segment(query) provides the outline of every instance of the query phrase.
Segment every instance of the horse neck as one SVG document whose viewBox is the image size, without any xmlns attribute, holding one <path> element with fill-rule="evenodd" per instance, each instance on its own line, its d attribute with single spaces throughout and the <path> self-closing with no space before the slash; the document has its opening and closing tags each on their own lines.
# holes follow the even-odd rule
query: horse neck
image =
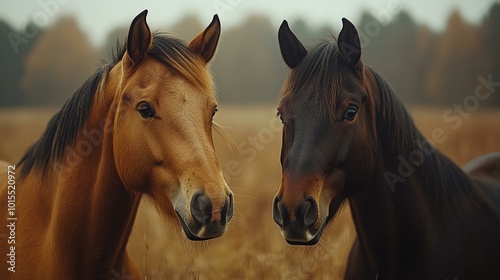
<svg viewBox="0 0 500 280">
<path fill-rule="evenodd" d="M 374 178 L 370 178 L 363 187 L 363 191 L 349 197 L 353 218 L 357 231 L 359 239 L 372 264 L 376 266 L 389 266 L 395 262 L 398 255 L 408 244 L 422 244 L 433 231 L 435 224 L 457 215 L 457 211 L 470 203 L 465 201 L 472 196 L 472 186 L 462 170 L 428 143 L 418 129 L 402 104 L 392 92 L 381 92 L 377 107 L 384 103 L 389 107 L 377 112 L 378 121 L 377 128 L 379 144 L 377 165 Z M 453 202 L 448 200 L 453 195 Z M 379 90 L 384 87 L 379 86 Z"/>
<path fill-rule="evenodd" d="M 104 277 L 113 269 L 122 271 L 126 244 L 131 231 L 141 197 L 140 194 L 129 192 L 121 182 L 114 163 L 113 148 L 113 128 L 115 108 L 115 90 L 107 89 L 108 81 L 103 89 L 102 96 L 94 101 L 94 106 L 84 128 L 77 137 L 73 145 L 67 149 L 68 153 L 64 156 L 57 172 L 54 213 L 57 218 L 51 225 L 54 231 L 54 240 L 58 245 L 61 251 L 67 251 L 66 259 L 76 253 L 69 248 L 77 249 L 82 275 L 100 275 Z M 103 117 L 102 112 L 108 112 Z"/>
<path fill-rule="evenodd" d="M 389 84 L 375 72 L 367 68 L 367 76 L 371 76 L 371 81 L 375 81 L 377 90 L 370 94 L 377 96 L 376 113 L 376 128 L 379 141 L 380 153 L 380 159 L 384 164 L 384 180 L 380 181 L 381 187 L 389 188 L 394 196 L 399 197 L 398 201 L 405 201 L 402 197 L 407 196 L 408 201 L 419 199 L 432 202 L 436 204 L 447 203 L 447 199 L 451 196 L 465 197 L 472 194 L 474 187 L 466 174 L 448 158 L 437 150 L 430 141 L 425 138 L 416 126 L 412 118 L 401 101 L 395 94 Z M 404 209 L 412 209 L 408 205 L 404 205 Z M 431 210 L 433 205 L 428 205 Z M 450 203 L 451 208 L 455 206 Z"/>
<path fill-rule="evenodd" d="M 422 175 L 422 166 L 416 167 L 412 174 L 404 178 L 404 182 L 392 187 L 388 182 L 386 174 L 389 169 L 398 175 L 398 163 L 400 159 L 407 158 L 408 154 L 388 149 L 382 145 L 379 149 L 375 175 L 361 187 L 362 191 L 348 197 L 359 240 L 366 252 L 371 264 L 378 270 L 392 266 L 401 258 L 400 254 L 406 244 L 418 244 L 431 229 L 424 218 L 431 216 L 433 208 L 429 193 L 424 185 L 428 179 Z M 436 160 L 432 154 L 428 160 Z M 429 177 L 436 173 L 429 173 Z"/>
<path fill-rule="evenodd" d="M 380 182 L 380 188 L 390 188 L 391 196 L 395 198 L 397 210 L 403 221 L 414 222 L 420 227 L 428 223 L 429 219 L 436 218 L 444 219 L 453 217 L 468 206 L 472 206 L 471 201 L 476 199 L 476 189 L 462 169 L 435 148 L 432 143 L 423 136 L 414 123 L 410 115 L 397 97 L 391 92 L 386 94 L 393 100 L 391 107 L 400 107 L 390 114 L 391 120 L 384 120 L 380 123 L 389 123 L 396 119 L 396 124 L 383 127 L 379 126 L 379 134 L 382 138 L 380 145 L 382 160 L 384 164 L 384 180 Z M 408 215 L 415 218 L 408 220 Z"/>
<path fill-rule="evenodd" d="M 395 222 L 396 213 L 395 204 L 388 188 L 381 188 L 384 176 L 380 176 L 381 172 L 377 172 L 371 183 L 367 183 L 361 187 L 363 190 L 348 197 L 350 207 L 358 238 L 368 256 L 371 264 L 377 267 L 384 265 L 392 260 L 397 253 L 398 237 L 397 225 Z"/>
<path fill-rule="evenodd" d="M 98 275 L 101 273 L 108 273 L 112 268 L 118 272 L 122 272 L 124 267 L 124 256 L 129 236 L 131 232 L 141 197 L 140 194 L 129 192 L 122 183 L 117 173 L 114 163 L 112 140 L 112 133 L 104 137 L 99 163 L 95 175 L 95 182 L 89 185 L 91 193 L 90 204 L 88 215 L 87 233 L 85 237 L 89 249 L 86 253 L 86 267 L 90 267 L 89 275 Z"/>
</svg>

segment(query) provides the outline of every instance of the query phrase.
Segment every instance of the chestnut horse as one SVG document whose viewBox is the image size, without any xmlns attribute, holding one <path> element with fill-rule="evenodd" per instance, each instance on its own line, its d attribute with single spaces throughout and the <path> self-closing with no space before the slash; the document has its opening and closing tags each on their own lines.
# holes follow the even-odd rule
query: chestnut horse
<svg viewBox="0 0 500 280">
<path fill-rule="evenodd" d="M 361 50 L 357 29 L 347 20 L 343 18 L 343 26 L 337 41 L 324 41 L 308 51 L 292 32 L 285 20 L 279 31 L 279 43 L 284 61 L 292 70 L 284 84 L 278 110 L 283 122 L 283 137 L 281 157 L 282 182 L 273 204 L 273 216 L 289 244 L 310 245 L 317 243 L 325 227 L 335 216 L 339 209 L 349 201 L 357 237 L 349 257 L 345 279 L 498 279 L 500 272 L 500 153 L 491 154 L 478 159 L 461 169 L 445 156 L 434 149 L 418 130 L 404 106 L 384 79 L 360 60 Z"/>
<path fill-rule="evenodd" d="M 207 65 L 214 55 L 220 34 L 220 25 L 217 15 L 206 29 L 199 34 L 187 45 L 180 40 L 163 35 L 151 33 L 146 21 L 147 9 L 132 21 L 125 46 L 116 54 L 113 62 L 101 68 L 86 81 L 50 121 L 43 135 L 15 166 L 16 183 L 15 196 L 16 237 L 15 244 L 15 272 L 8 271 L 9 265 L 4 259 L 11 247 L 2 239 L 1 248 L 0 279 L 110 279 L 115 275 L 140 277 L 126 249 L 127 243 L 142 196 L 151 200 L 164 217 L 176 219 L 190 240 L 204 240 L 219 237 L 224 233 L 233 212 L 233 196 L 224 179 L 215 152 L 212 137 L 212 119 L 217 109 L 212 78 Z M 5 175 L 1 173 L 0 204 L 3 208 L 1 221 L 7 221 Z M 5 233 L 5 224 L 0 230 Z"/>
</svg>

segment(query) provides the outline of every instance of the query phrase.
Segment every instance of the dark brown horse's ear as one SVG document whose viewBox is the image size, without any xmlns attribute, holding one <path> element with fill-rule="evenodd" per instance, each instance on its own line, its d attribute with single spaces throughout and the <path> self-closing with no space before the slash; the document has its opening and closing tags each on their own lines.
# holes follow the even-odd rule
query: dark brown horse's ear
<svg viewBox="0 0 500 280">
<path fill-rule="evenodd" d="M 342 19 L 343 27 L 339 35 L 338 40 L 339 49 L 345 60 L 352 68 L 357 68 L 361 55 L 361 47 L 358 33 L 354 25 L 350 21 L 345 18 Z"/>
<path fill-rule="evenodd" d="M 135 17 L 131 24 L 127 40 L 127 54 L 132 66 L 138 65 L 146 56 L 152 43 L 152 36 L 149 28 L 146 22 L 146 16 L 149 10 L 145 10 Z"/>
<path fill-rule="evenodd" d="M 221 28 L 219 19 L 218 15 L 214 15 L 213 20 L 206 29 L 201 32 L 190 42 L 188 46 L 202 57 L 206 64 L 212 59 L 213 55 L 214 56 L 221 32 Z"/>
<path fill-rule="evenodd" d="M 287 65 L 292 69 L 296 67 L 303 59 L 306 55 L 307 51 L 303 45 L 295 35 L 290 29 L 288 24 L 286 20 L 284 20 L 279 29 L 278 33 L 278 37 L 281 53 L 284 60 Z"/>
</svg>

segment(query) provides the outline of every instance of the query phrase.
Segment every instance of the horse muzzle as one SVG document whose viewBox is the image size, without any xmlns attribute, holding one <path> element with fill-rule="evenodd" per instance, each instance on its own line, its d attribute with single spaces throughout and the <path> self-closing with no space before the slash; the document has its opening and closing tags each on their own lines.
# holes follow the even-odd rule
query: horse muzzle
<svg viewBox="0 0 500 280">
<path fill-rule="evenodd" d="M 210 197 L 201 192 L 197 192 L 192 196 L 189 209 L 189 214 L 183 215 L 178 211 L 176 210 L 181 225 L 186 236 L 193 241 L 201 241 L 219 237 L 223 235 L 226 230 L 228 222 L 229 222 L 233 215 L 234 203 L 233 195 L 231 192 L 226 195 L 224 203 L 221 207 L 214 208 Z"/>
<path fill-rule="evenodd" d="M 273 203 L 273 217 L 275 222 L 280 226 L 282 234 L 287 242 L 292 245 L 314 245 L 319 241 L 324 228 L 328 220 L 325 218 L 323 223 L 319 217 L 319 209 L 318 204 L 314 198 L 310 196 L 307 196 L 296 203 L 294 207 L 287 207 L 287 206 L 280 196 L 276 196 Z"/>
</svg>

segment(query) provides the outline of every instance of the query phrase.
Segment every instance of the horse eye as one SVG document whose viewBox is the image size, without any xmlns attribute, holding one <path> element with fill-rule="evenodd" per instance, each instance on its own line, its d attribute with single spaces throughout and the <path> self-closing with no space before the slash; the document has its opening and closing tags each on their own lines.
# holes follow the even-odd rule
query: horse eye
<svg viewBox="0 0 500 280">
<path fill-rule="evenodd" d="M 218 109 L 216 106 L 213 110 L 212 115 L 212 119 L 215 115 L 217 111 L 218 113 Z"/>
<path fill-rule="evenodd" d="M 343 119 L 343 120 L 347 120 L 351 121 L 354 120 L 355 117 L 357 113 L 357 108 L 353 107 L 349 107 L 345 113 Z"/>
<path fill-rule="evenodd" d="M 154 117 L 155 116 L 155 112 L 154 111 L 149 104 L 145 102 L 142 102 L 137 105 L 137 109 L 142 118 L 150 119 Z"/>
<path fill-rule="evenodd" d="M 278 109 L 277 114 L 277 115 L 280 119 L 282 123 L 283 124 L 284 124 L 284 120 L 282 115 L 280 111 Z"/>
</svg>

